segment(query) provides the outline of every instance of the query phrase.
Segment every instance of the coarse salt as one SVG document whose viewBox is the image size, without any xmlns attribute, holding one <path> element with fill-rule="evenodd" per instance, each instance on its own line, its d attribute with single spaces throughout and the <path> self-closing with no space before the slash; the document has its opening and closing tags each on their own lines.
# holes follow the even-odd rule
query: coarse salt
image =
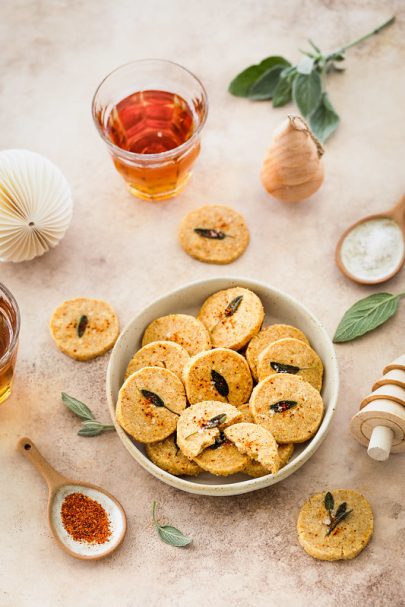
<svg viewBox="0 0 405 607">
<path fill-rule="evenodd" d="M 386 218 L 375 218 L 364 222 L 353 228 L 343 241 L 341 249 L 341 259 L 348 272 L 360 279 L 379 279 L 388 275 L 397 268 L 404 254 L 404 241 L 400 227 L 394 220 Z"/>
</svg>

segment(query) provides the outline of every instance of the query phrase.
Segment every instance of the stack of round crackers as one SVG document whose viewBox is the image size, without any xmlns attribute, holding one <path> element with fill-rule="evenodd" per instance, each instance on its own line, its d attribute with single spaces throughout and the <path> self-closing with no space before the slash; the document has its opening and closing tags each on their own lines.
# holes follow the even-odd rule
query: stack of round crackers
<svg viewBox="0 0 405 607">
<path fill-rule="evenodd" d="M 262 328 L 265 314 L 260 298 L 248 289 L 237 287 L 213 293 L 202 305 L 197 317 L 184 314 L 172 314 L 156 319 L 146 327 L 142 341 L 142 348 L 136 352 L 129 363 L 119 395 L 116 411 L 117 421 L 133 439 L 146 445 L 146 452 L 154 464 L 174 475 L 197 475 L 203 470 L 219 476 L 226 476 L 239 472 L 255 477 L 277 473 L 291 458 L 295 443 L 303 443 L 315 435 L 323 418 L 324 407 L 321 395 L 323 365 L 318 355 L 311 347 L 307 338 L 298 328 L 282 324 L 274 324 Z"/>
</svg>

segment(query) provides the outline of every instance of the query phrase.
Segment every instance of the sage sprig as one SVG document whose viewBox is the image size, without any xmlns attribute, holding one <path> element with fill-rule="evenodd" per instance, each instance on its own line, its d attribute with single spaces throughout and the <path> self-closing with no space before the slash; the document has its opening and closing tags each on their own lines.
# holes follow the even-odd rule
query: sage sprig
<svg viewBox="0 0 405 607">
<path fill-rule="evenodd" d="M 192 538 L 185 536 L 181 531 L 174 527 L 170 525 L 161 525 L 158 521 L 156 517 L 157 502 L 153 500 L 152 509 L 152 515 L 153 523 L 156 529 L 161 540 L 166 543 L 172 546 L 177 547 L 184 547 L 188 545 L 192 542 Z"/>
<path fill-rule="evenodd" d="M 324 506 L 328 513 L 328 517 L 325 521 L 325 525 L 329 526 L 325 536 L 329 536 L 339 523 L 343 521 L 354 510 L 347 510 L 347 502 L 342 502 L 338 507 L 335 513 L 333 513 L 334 505 L 334 499 L 332 494 L 328 491 L 325 495 L 324 502 Z"/>
<path fill-rule="evenodd" d="M 87 405 L 66 393 L 62 392 L 61 394 L 61 398 L 65 405 L 77 416 L 84 421 L 82 423 L 81 428 L 78 432 L 78 435 L 88 437 L 97 436 L 107 431 L 115 431 L 115 426 L 103 424 L 95 419 L 94 415 Z"/>
<path fill-rule="evenodd" d="M 257 65 L 253 65 L 244 70 L 233 79 L 229 86 L 229 92 L 236 96 L 245 97 L 255 100 L 263 100 L 272 99 L 273 107 L 280 107 L 292 101 L 297 105 L 303 117 L 307 119 L 314 134 L 323 142 L 329 138 L 339 125 L 340 119 L 330 102 L 326 88 L 326 79 L 330 73 L 343 71 L 341 64 L 345 59 L 345 54 L 347 50 L 361 43 L 394 23 L 396 17 L 392 17 L 372 31 L 348 44 L 328 53 L 324 53 L 312 40 L 308 40 L 310 46 L 309 50 L 299 50 L 303 55 L 302 59 L 294 65 L 281 56 L 270 56 Z"/>
<path fill-rule="evenodd" d="M 336 343 L 348 342 L 355 339 L 375 329 L 383 324 L 397 312 L 401 297 L 405 297 L 405 292 L 397 295 L 383 293 L 375 293 L 358 301 L 346 311 L 337 328 L 333 340 Z"/>
</svg>

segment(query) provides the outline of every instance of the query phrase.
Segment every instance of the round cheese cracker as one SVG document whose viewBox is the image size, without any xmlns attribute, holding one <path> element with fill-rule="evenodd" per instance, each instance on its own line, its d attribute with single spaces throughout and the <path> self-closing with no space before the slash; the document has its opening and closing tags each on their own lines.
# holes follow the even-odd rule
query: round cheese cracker
<svg viewBox="0 0 405 607">
<path fill-rule="evenodd" d="M 211 342 L 209 334 L 204 325 L 197 319 L 191 315 L 179 314 L 171 314 L 157 319 L 148 325 L 144 333 L 142 341 L 142 347 L 152 342 L 161 341 L 172 341 L 177 343 L 181 346 L 192 356 L 202 351 L 211 349 Z"/>
<path fill-rule="evenodd" d="M 195 259 L 208 263 L 227 264 L 239 258 L 247 247 L 249 242 L 249 231 L 243 217 L 233 209 L 225 206 L 215 205 L 208 205 L 189 212 L 180 223 L 179 236 L 179 241 L 185 252 Z"/>
<path fill-rule="evenodd" d="M 256 294 L 249 290 L 241 287 L 235 287 L 214 293 L 203 304 L 198 315 L 199 320 L 206 326 L 210 334 L 213 347 L 223 347 L 238 350 L 244 347 L 259 331 L 264 319 L 264 311 L 262 303 Z"/>
<path fill-rule="evenodd" d="M 186 408 L 186 398 L 183 384 L 176 375 L 167 369 L 154 367 L 145 367 L 129 376 L 119 391 L 116 413 L 116 418 L 121 427 L 136 440 L 143 443 L 151 443 L 163 440 L 175 431 L 180 413 Z"/>
<path fill-rule="evenodd" d="M 185 456 L 192 459 L 196 458 L 205 448 L 215 444 L 216 440 L 220 437 L 220 432 L 229 425 L 241 421 L 242 416 L 236 407 L 228 404 L 216 401 L 208 401 L 195 404 L 189 407 L 182 412 L 179 418 L 177 428 L 177 443 Z"/>
<path fill-rule="evenodd" d="M 252 423 L 241 422 L 232 425 L 224 429 L 224 434 L 227 439 L 233 442 L 240 452 L 257 461 L 267 470 L 274 474 L 279 470 L 280 465 L 280 461 L 278 453 L 278 446 L 272 434 L 262 427 Z"/>
<path fill-rule="evenodd" d="M 189 354 L 183 347 L 176 343 L 171 341 L 157 341 L 148 344 L 135 353 L 128 366 L 125 375 L 125 379 L 138 370 L 145 367 L 159 367 L 166 368 L 174 373 L 181 379 L 183 368 L 190 358 Z"/>
<path fill-rule="evenodd" d="M 226 402 L 236 405 L 244 403 L 248 400 L 252 390 L 253 383 L 248 364 L 243 356 L 232 350 L 224 348 L 218 348 L 192 356 L 183 369 L 183 379 L 188 399 L 191 404 L 207 400 L 214 400 Z"/>
<path fill-rule="evenodd" d="M 287 374 L 275 374 L 262 381 L 254 388 L 250 401 L 250 409 L 256 423 L 263 426 L 272 433 L 277 442 L 283 444 L 292 442 L 297 443 L 305 442 L 313 436 L 318 429 L 322 419 L 324 410 L 323 402 L 319 392 L 299 376 Z"/>
<path fill-rule="evenodd" d="M 257 461 L 250 459 L 243 471 L 249 476 L 256 478 L 270 474 L 270 471 L 263 466 Z M 282 445 L 278 445 L 278 454 L 280 462 L 280 469 L 286 465 L 291 458 L 294 450 L 294 444 L 292 443 Z"/>
<path fill-rule="evenodd" d="M 306 552 L 314 558 L 331 561 L 351 559 L 357 556 L 367 545 L 371 538 L 373 531 L 373 513 L 370 505 L 364 496 L 354 490 L 338 489 L 332 491 L 333 501 L 332 513 L 325 508 L 325 492 L 314 495 L 307 500 L 301 509 L 297 523 L 297 529 L 299 542 Z M 341 511 L 350 512 L 338 522 L 336 516 L 339 506 Z"/>
<path fill-rule="evenodd" d="M 201 468 L 210 473 L 219 476 L 228 476 L 243 471 L 248 462 L 248 457 L 240 452 L 233 443 L 226 438 L 222 431 L 214 444 L 203 451 L 194 460 Z"/>
<path fill-rule="evenodd" d="M 146 445 L 146 452 L 150 460 L 160 468 L 176 476 L 184 475 L 191 476 L 196 476 L 201 472 L 201 468 L 194 462 L 185 457 L 179 448 L 176 442 L 176 432 L 162 441 Z"/>
<path fill-rule="evenodd" d="M 297 328 L 293 326 L 282 324 L 274 324 L 264 328 L 250 341 L 246 351 L 246 356 L 254 379 L 258 380 L 257 371 L 257 364 L 259 355 L 269 344 L 284 338 L 291 337 L 302 341 L 309 345 L 309 342 L 304 333 Z"/>
<path fill-rule="evenodd" d="M 81 297 L 63 302 L 54 312 L 50 321 L 50 329 L 51 335 L 59 350 L 74 359 L 81 361 L 87 361 L 103 354 L 112 348 L 119 335 L 119 321 L 113 308 L 105 301 Z"/>
<path fill-rule="evenodd" d="M 309 346 L 302 341 L 292 338 L 285 338 L 268 345 L 260 354 L 258 358 L 257 374 L 260 381 L 271 375 L 278 373 L 282 373 L 293 374 L 301 377 L 319 391 L 321 390 L 323 373 L 323 364 L 317 353 Z"/>
</svg>

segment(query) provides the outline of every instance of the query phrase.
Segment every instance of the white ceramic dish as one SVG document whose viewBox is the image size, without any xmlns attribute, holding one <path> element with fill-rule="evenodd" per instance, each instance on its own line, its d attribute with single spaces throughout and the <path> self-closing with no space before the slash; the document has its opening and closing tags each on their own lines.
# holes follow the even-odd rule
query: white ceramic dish
<svg viewBox="0 0 405 607">
<path fill-rule="evenodd" d="M 213 278 L 192 283 L 182 287 L 160 298 L 137 314 L 123 330 L 112 352 L 107 371 L 107 396 L 110 413 L 120 439 L 133 458 L 146 470 L 157 478 L 174 487 L 191 493 L 216 496 L 225 496 L 241 494 L 269 486 L 283 480 L 301 467 L 317 449 L 325 437 L 335 410 L 338 394 L 339 380 L 337 360 L 332 342 L 322 325 L 301 303 L 279 290 L 257 281 L 241 278 Z M 126 368 L 134 352 L 140 348 L 142 335 L 147 325 L 156 318 L 171 313 L 187 313 L 196 315 L 203 301 L 214 292 L 235 286 L 241 286 L 251 289 L 260 297 L 266 312 L 265 325 L 280 322 L 294 325 L 303 330 L 323 361 L 325 372 L 322 393 L 325 405 L 325 415 L 317 433 L 308 443 L 297 445 L 291 461 L 277 473 L 258 478 L 251 478 L 241 473 L 227 477 L 216 477 L 207 473 L 203 473 L 197 477 L 176 477 L 159 468 L 148 459 L 142 444 L 134 442 L 115 421 L 115 408 L 119 390 L 122 384 Z"/>
</svg>

